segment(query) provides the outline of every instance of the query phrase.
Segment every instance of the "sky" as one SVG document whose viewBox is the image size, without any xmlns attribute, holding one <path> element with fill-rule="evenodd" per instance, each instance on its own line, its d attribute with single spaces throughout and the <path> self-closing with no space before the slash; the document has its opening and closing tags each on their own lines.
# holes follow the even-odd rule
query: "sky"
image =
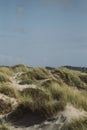
<svg viewBox="0 0 87 130">
<path fill-rule="evenodd" d="M 87 67 L 87 62 L 86 58 L 87 54 L 87 0 L 0 0 L 0 65 L 7 65 L 24 64 L 28 66 L 50 66 L 54 67 L 67 65 Z"/>
</svg>

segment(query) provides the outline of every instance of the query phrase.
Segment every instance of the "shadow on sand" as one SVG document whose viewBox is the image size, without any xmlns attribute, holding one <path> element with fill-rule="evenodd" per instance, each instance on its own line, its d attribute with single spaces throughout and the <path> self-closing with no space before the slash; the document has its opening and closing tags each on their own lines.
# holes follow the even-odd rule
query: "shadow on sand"
<svg viewBox="0 0 87 130">
<path fill-rule="evenodd" d="M 40 124 L 46 120 L 45 116 L 41 113 L 39 112 L 25 111 L 27 112 L 23 112 L 20 117 L 19 114 L 21 113 L 13 113 L 15 112 L 8 114 L 8 116 L 4 118 L 13 125 L 17 127 L 28 127 L 32 126 L 36 124 Z"/>
</svg>

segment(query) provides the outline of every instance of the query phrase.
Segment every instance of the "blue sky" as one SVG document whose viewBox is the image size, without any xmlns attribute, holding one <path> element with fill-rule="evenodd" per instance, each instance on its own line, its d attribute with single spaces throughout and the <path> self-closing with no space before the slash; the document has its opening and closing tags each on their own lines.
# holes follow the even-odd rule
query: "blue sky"
<svg viewBox="0 0 87 130">
<path fill-rule="evenodd" d="M 0 0 L 0 65 L 12 65 L 21 63 L 25 64 L 29 66 L 61 66 L 66 65 L 83 66 L 87 66 L 86 55 L 87 57 L 87 0 Z"/>
</svg>

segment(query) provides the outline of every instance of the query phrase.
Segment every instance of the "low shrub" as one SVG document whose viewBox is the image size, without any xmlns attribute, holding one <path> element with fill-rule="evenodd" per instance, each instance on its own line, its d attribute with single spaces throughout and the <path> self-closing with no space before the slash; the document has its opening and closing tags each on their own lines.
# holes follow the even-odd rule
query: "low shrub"
<svg viewBox="0 0 87 130">
<path fill-rule="evenodd" d="M 21 85 L 30 84 L 34 83 L 32 81 L 32 80 L 24 80 L 18 83 Z"/>
</svg>

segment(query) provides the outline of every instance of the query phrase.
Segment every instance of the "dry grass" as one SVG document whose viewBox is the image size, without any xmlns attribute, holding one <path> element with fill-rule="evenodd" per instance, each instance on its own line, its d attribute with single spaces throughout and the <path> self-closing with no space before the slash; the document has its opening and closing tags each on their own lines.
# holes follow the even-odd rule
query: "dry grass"
<svg viewBox="0 0 87 130">
<path fill-rule="evenodd" d="M 52 83 L 51 81 L 50 85 L 48 84 L 46 84 L 49 86 L 45 86 L 47 85 L 45 84 L 44 89 L 48 90 L 51 94 L 53 98 L 53 99 L 60 100 L 62 101 L 60 102 L 64 101 L 65 103 L 69 103 L 75 106 L 75 107 L 85 109 L 83 110 L 87 111 L 87 94 L 85 90 L 81 91 L 83 90 L 78 90 L 77 88 L 68 86 L 69 85 L 63 84 L 61 85 L 63 86 L 61 86 L 55 82 Z"/>
<path fill-rule="evenodd" d="M 12 86 L 4 84 L 1 84 L 0 87 L 0 93 L 1 93 L 10 97 L 12 97 L 17 98 L 19 94 L 16 88 L 13 88 Z"/>
<path fill-rule="evenodd" d="M 70 123 L 69 123 L 67 127 L 68 127 L 68 130 L 87 130 L 87 118 L 80 118 L 82 119 L 74 120 Z"/>
<path fill-rule="evenodd" d="M 10 129 L 8 126 L 10 125 L 8 124 L 4 121 L 1 119 L 0 120 L 0 130 L 10 130 Z"/>
<path fill-rule="evenodd" d="M 46 69 L 42 68 L 30 68 L 27 73 L 26 73 L 22 75 L 21 75 L 20 79 L 23 80 L 29 80 L 27 79 L 36 80 L 40 80 L 45 79 L 49 77 L 49 73 Z"/>
<path fill-rule="evenodd" d="M 0 83 L 7 82 L 11 82 L 9 76 L 8 76 L 5 74 L 1 72 L 0 73 Z"/>
<path fill-rule="evenodd" d="M 28 88 L 24 89 L 21 93 L 21 95 L 19 99 L 19 103 L 18 106 L 13 113 L 15 114 L 13 114 L 14 116 L 12 118 L 16 117 L 15 118 L 15 119 L 20 118 L 25 111 L 26 113 L 26 109 L 28 111 L 33 111 L 31 112 L 35 113 L 37 112 L 42 114 L 46 118 L 50 117 L 54 115 L 59 111 L 63 110 L 66 104 L 65 103 L 62 99 L 61 97 L 63 96 L 59 95 L 58 96 L 60 97 L 55 98 L 51 92 L 52 91 L 49 91 L 45 89 L 38 89 L 40 88 L 35 89 L 31 88 Z M 17 113 L 19 113 L 18 115 L 17 117 Z"/>
<path fill-rule="evenodd" d="M 0 114 L 4 114 L 8 113 L 12 111 L 12 105 L 9 101 L 5 101 L 2 99 L 0 99 Z"/>
<path fill-rule="evenodd" d="M 13 75 L 13 72 L 10 67 L 0 67 L 0 72 L 1 72 L 6 75 L 11 76 Z"/>
<path fill-rule="evenodd" d="M 87 111 L 87 96 L 82 94 L 82 93 L 84 93 L 79 90 L 71 87 L 69 87 L 65 85 L 61 87 L 59 86 L 57 86 L 57 90 L 56 93 L 60 93 L 58 94 L 63 95 L 62 97 L 65 102 L 70 103 L 76 107 L 81 108 Z"/>
<path fill-rule="evenodd" d="M 21 64 L 13 66 L 12 65 L 11 69 L 14 73 L 23 72 L 27 72 L 28 70 L 28 69 L 25 65 Z"/>
<path fill-rule="evenodd" d="M 77 108 L 87 111 L 87 83 L 87 77 L 86 73 L 83 73 L 62 68 L 55 69 L 49 72 L 50 71 L 43 68 L 27 68 L 26 66 L 22 65 L 17 65 L 10 68 L 0 68 L 0 93 L 2 93 L 10 97 L 14 97 L 17 98 L 18 102 L 18 106 L 15 109 L 12 114 L 12 118 L 15 120 L 21 118 L 25 112 L 29 112 L 36 113 L 44 115 L 45 118 L 48 118 L 56 114 L 60 111 L 64 109 L 67 103 L 71 104 Z M 37 88 L 27 88 L 23 90 L 20 93 L 17 89 L 16 91 L 16 87 L 11 86 L 10 77 L 11 76 L 15 73 L 19 73 L 17 72 L 26 72 L 24 73 L 18 77 L 17 76 L 17 81 L 20 81 L 20 84 L 23 85 L 27 83 L 30 84 L 32 83 L 37 84 Z M 82 119 L 74 121 L 72 123 L 68 125 L 69 130 L 86 130 L 87 126 L 87 119 Z M 8 112 L 12 111 L 11 103 L 0 100 L 0 114 L 8 113 Z M 6 83 L 9 82 L 10 82 L 10 86 Z M 43 82 L 41 84 L 41 81 L 45 81 Z M 45 80 L 45 79 L 49 79 L 50 80 Z M 0 125 L 1 128 L 3 126 L 1 125 Z"/>
<path fill-rule="evenodd" d="M 86 89 L 87 85 L 85 84 L 84 83 L 79 77 L 82 73 L 81 72 L 69 70 L 65 68 L 58 68 L 60 69 L 56 69 L 55 68 L 54 73 L 56 73 L 56 75 L 58 75 L 63 81 L 65 83 L 70 86 L 73 86 L 78 88 L 79 89 Z"/>
</svg>

